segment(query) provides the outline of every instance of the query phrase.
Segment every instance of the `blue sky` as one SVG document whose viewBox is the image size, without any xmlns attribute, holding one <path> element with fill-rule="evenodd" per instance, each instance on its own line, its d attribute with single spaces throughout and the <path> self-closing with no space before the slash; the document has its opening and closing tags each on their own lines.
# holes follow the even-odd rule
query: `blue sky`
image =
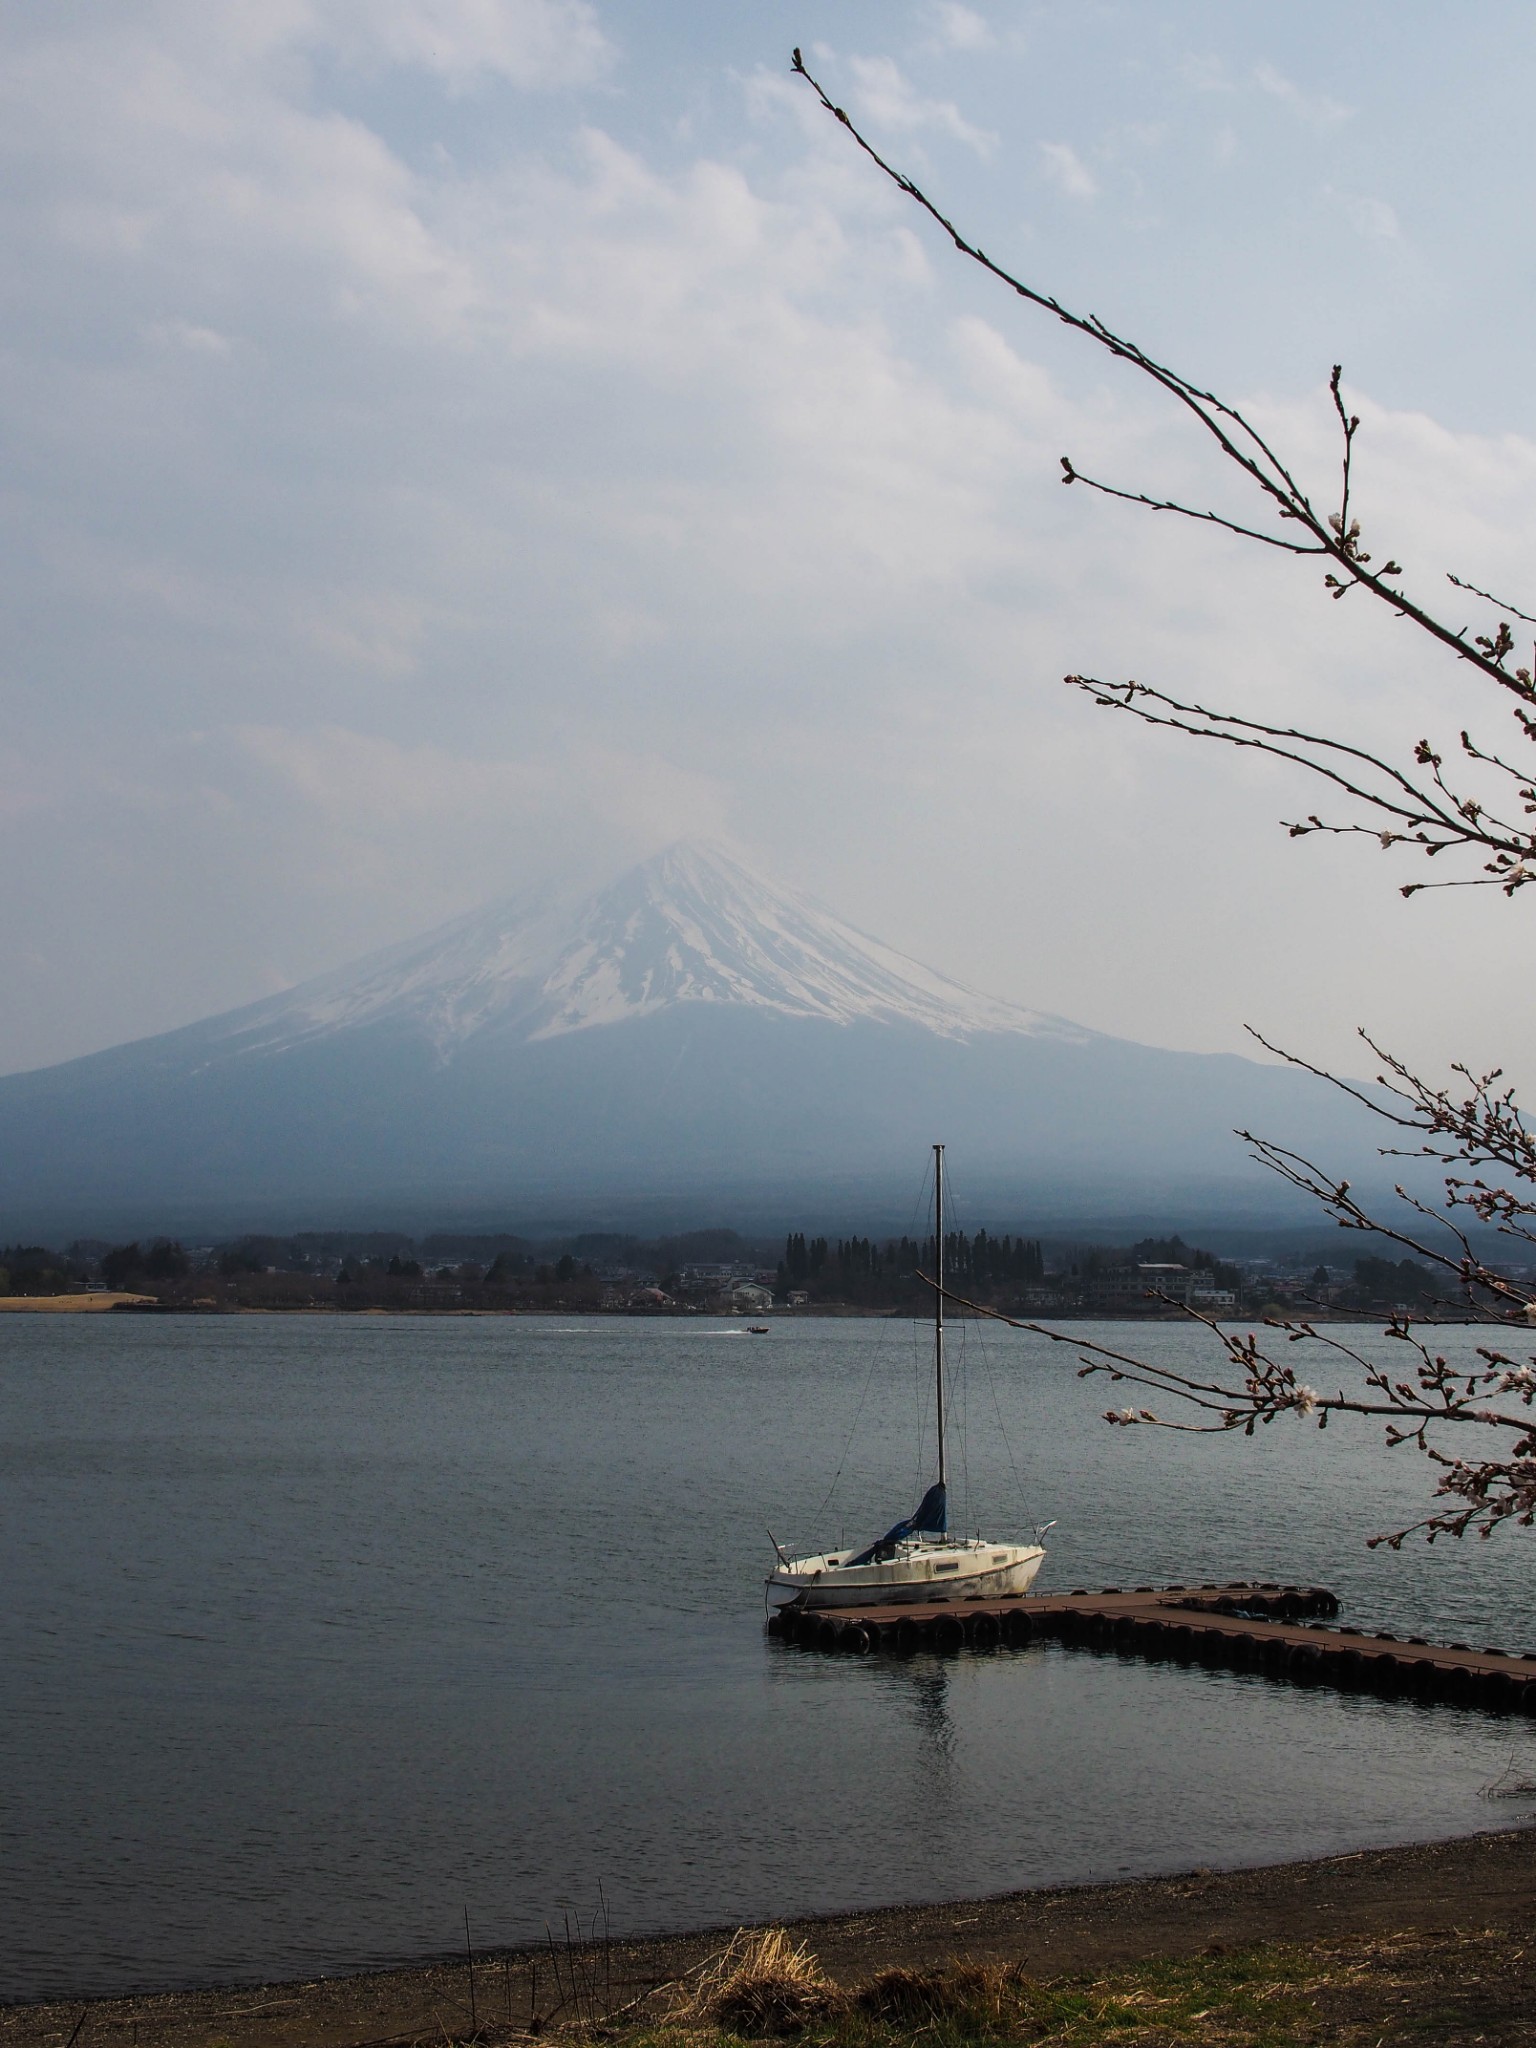
<svg viewBox="0 0 1536 2048">
<path fill-rule="evenodd" d="M 716 835 L 919 958 L 999 994 L 1162 1044 L 1238 1049 L 1245 1020 L 1324 1057 L 1346 1057 L 1355 1022 L 1425 1058 L 1518 1059 L 1529 1000 L 1524 899 L 1397 898 L 1395 867 L 1361 847 L 1287 841 L 1275 821 L 1317 801 L 1277 769 L 1216 759 L 1094 715 L 1059 682 L 1073 668 L 1160 681 L 1382 741 L 1453 735 L 1478 709 L 1464 682 L 1387 620 L 1326 602 L 1314 571 L 1059 488 L 1059 453 L 1129 483 L 1241 502 L 1151 392 L 967 270 L 787 74 L 794 44 L 881 145 L 1000 259 L 1254 409 L 1314 478 L 1332 473 L 1324 381 L 1338 359 L 1364 418 L 1362 510 L 1428 596 L 1448 567 L 1536 603 L 1536 402 L 1528 372 L 1534 236 L 1525 139 L 1536 18 L 1520 7 L 999 4 L 629 5 L 528 0 L 19 0 L 0 21 L 0 426 L 4 433 L 0 765 L 0 1070 L 43 1063 L 246 1001 L 561 868 L 606 871 L 684 833 Z"/>
</svg>

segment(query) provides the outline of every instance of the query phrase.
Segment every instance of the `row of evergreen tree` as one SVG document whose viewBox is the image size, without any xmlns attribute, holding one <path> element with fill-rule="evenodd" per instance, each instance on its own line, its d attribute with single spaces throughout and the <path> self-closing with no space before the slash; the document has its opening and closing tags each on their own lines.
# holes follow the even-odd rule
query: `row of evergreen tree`
<svg viewBox="0 0 1536 2048">
<path fill-rule="evenodd" d="M 826 1237 L 814 1237 L 808 1241 L 803 1233 L 791 1233 L 786 1240 L 783 1269 L 788 1279 L 795 1284 L 801 1284 L 810 1278 L 819 1277 L 827 1262 L 829 1247 Z"/>
<path fill-rule="evenodd" d="M 882 1242 L 857 1236 L 831 1244 L 828 1239 L 793 1232 L 787 1237 L 781 1271 L 790 1284 L 801 1285 L 821 1277 L 832 1265 L 841 1281 L 904 1281 L 920 1270 L 931 1274 L 934 1268 L 935 1239 L 913 1240 L 907 1236 Z M 1010 1235 L 994 1237 L 983 1228 L 973 1237 L 962 1232 L 946 1233 L 944 1261 L 947 1281 L 961 1290 L 969 1284 L 983 1289 L 1039 1282 L 1044 1276 L 1044 1259 L 1039 1241 Z"/>
</svg>

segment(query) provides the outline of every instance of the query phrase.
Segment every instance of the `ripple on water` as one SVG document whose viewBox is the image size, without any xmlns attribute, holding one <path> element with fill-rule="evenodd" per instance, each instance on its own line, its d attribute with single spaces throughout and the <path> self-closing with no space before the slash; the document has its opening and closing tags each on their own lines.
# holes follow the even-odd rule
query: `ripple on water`
<svg viewBox="0 0 1536 2048">
<path fill-rule="evenodd" d="M 618 1926 L 634 1931 L 1290 1856 L 1450 1834 L 1520 1816 L 1479 1796 L 1502 1772 L 1536 1780 L 1536 1731 L 1467 1713 L 1273 1687 L 1260 1679 L 1043 1649 L 946 1660 L 824 1659 L 765 1642 L 758 1628 L 769 1522 L 782 1542 L 874 1532 L 917 1495 L 927 1336 L 900 1323 L 794 1322 L 753 1344 L 700 1343 L 701 1326 L 648 1321 L 10 1318 L 0 1336 L 5 1522 L 0 1537 L 0 1996 L 296 1974 L 397 1960 L 452 1947 L 465 1902 L 485 1943 L 537 1938 L 552 1914 L 593 1908 L 600 1880 Z M 956 1518 L 998 1530 L 1056 1517 L 1044 1587 L 1263 1577 L 1334 1585 L 1352 1620 L 1435 1637 L 1536 1644 L 1525 1542 L 1368 1552 L 1365 1537 L 1413 1518 L 1425 1468 L 1364 1429 L 1274 1428 L 1252 1444 L 1107 1429 L 1070 1352 L 958 1329 Z M 1189 1334 L 1164 1324 L 1136 1334 L 1149 1348 L 1189 1347 Z"/>
</svg>

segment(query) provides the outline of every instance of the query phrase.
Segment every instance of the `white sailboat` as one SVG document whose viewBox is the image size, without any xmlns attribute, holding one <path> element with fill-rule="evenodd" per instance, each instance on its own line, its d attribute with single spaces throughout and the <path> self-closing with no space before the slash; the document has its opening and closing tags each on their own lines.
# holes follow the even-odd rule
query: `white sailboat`
<svg viewBox="0 0 1536 2048">
<path fill-rule="evenodd" d="M 936 1397 L 937 1477 L 913 1513 L 865 1548 L 790 1557 L 777 1548 L 779 1563 L 765 1583 L 769 1608 L 833 1609 L 952 1601 L 968 1597 L 997 1599 L 1021 1596 L 1031 1587 L 1045 1555 L 1043 1546 L 950 1534 L 947 1525 L 944 1285 L 943 1144 L 934 1145 L 935 1168 L 934 1360 Z"/>
</svg>

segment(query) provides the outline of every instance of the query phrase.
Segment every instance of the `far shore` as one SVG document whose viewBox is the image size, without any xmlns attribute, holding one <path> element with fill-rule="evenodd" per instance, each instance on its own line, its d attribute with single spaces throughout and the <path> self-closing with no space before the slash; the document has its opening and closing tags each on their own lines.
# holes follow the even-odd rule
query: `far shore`
<svg viewBox="0 0 1536 2048">
<path fill-rule="evenodd" d="M 67 1295 L 0 1296 L 0 1312 L 57 1314 L 114 1311 L 126 1314 L 201 1317 L 320 1317 L 332 1320 L 387 1317 L 454 1319 L 560 1318 L 715 1323 L 751 1328 L 753 1324 L 781 1325 L 832 1319 L 914 1320 L 916 1310 L 824 1302 L 812 1308 L 770 1309 L 745 1314 L 681 1308 L 607 1308 L 592 1306 L 431 1307 L 372 1303 L 354 1308 L 319 1302 L 247 1304 L 163 1301 L 155 1296 L 99 1291 Z M 1132 1326 L 1187 1324 L 1190 1318 L 1175 1308 L 1124 1316 L 1076 1311 L 1053 1314 L 1042 1312 L 1018 1321 L 1058 1328 L 1084 1323 Z M 1310 1323 L 1380 1326 L 1380 1313 L 1311 1310 L 1304 1319 Z M 1427 1327 L 1473 1327 L 1471 1320 L 1424 1316 L 1414 1320 Z M 1222 1325 L 1247 1327 L 1266 1321 L 1264 1313 L 1220 1318 Z M 957 1308 L 948 1319 L 958 1323 L 977 1319 Z"/>
<path fill-rule="evenodd" d="M 1388 2030 L 1372 2023 L 1368 2038 L 1447 2038 L 1449 1984 L 1468 2000 L 1477 2039 L 1529 2041 L 1521 2029 L 1536 2006 L 1536 1948 L 1527 1941 L 1536 1906 L 1536 1827 L 1522 1826 L 1463 1839 L 1263 1867 L 1084 1885 L 792 1921 L 787 1927 L 840 1986 L 862 1985 L 886 1970 L 941 1971 L 960 1964 L 1013 1965 L 1035 1979 L 1092 1982 L 1156 1960 L 1179 1964 L 1273 1949 L 1281 1969 L 1333 1960 L 1347 1993 L 1374 1975 Z M 398 1968 L 321 1977 L 0 2007 L 0 2048 L 62 2048 L 73 2040 L 157 2048 L 359 2048 L 364 2044 L 524 2041 L 559 2018 L 556 1969 L 583 1971 L 610 2013 L 659 1986 L 675 1985 L 720 1953 L 733 1931 L 724 1927 L 571 1953 L 561 1943 L 475 1952 L 473 1989 L 464 1952 Z"/>
</svg>

